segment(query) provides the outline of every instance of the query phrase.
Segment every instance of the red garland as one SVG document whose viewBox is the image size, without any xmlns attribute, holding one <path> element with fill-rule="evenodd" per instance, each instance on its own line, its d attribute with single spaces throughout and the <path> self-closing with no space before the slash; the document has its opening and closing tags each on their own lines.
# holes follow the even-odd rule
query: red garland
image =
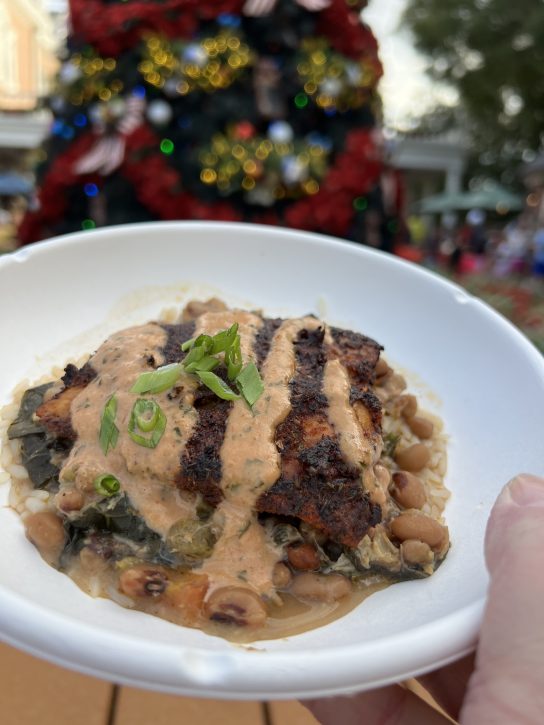
<svg viewBox="0 0 544 725">
<path fill-rule="evenodd" d="M 223 14 L 241 15 L 246 0 L 164 0 L 160 3 L 143 0 L 129 0 L 121 4 L 104 4 L 103 0 L 70 0 L 70 14 L 74 36 L 94 46 L 102 55 L 117 56 L 124 50 L 133 47 L 145 32 L 155 32 L 170 38 L 189 38 L 194 36 L 201 20 L 212 20 Z M 364 56 L 374 65 L 377 80 L 382 73 L 382 67 L 378 58 L 377 43 L 369 28 L 361 23 L 359 14 L 348 7 L 345 0 L 332 0 L 330 6 L 319 12 L 317 32 L 327 38 L 337 51 L 353 58 Z"/>
<path fill-rule="evenodd" d="M 87 181 L 91 181 L 91 177 L 84 178 L 74 172 L 75 162 L 91 149 L 97 137 L 91 133 L 86 133 L 73 141 L 65 152 L 56 157 L 42 180 L 38 193 L 38 208 L 26 214 L 18 230 L 18 236 L 23 244 L 34 242 L 53 234 L 49 231 L 64 213 L 68 202 L 67 194 L 70 187 Z"/>
<path fill-rule="evenodd" d="M 353 198 L 366 194 L 377 184 L 383 167 L 371 130 L 355 130 L 348 133 L 344 151 L 337 155 L 336 161 L 322 181 L 320 191 L 288 206 L 282 219 L 275 210 L 256 211 L 251 220 L 257 223 L 278 224 L 341 236 L 347 236 L 354 217 Z M 186 219 L 191 220 L 242 221 L 242 214 L 227 201 L 209 203 L 184 190 L 180 173 L 170 165 L 159 150 L 160 140 L 147 125 L 142 125 L 126 138 L 126 156 L 120 171 L 133 185 L 139 201 L 162 220 Z M 75 162 L 89 150 L 97 138 L 93 133 L 87 133 L 77 139 L 68 150 L 56 158 L 44 179 L 39 194 L 40 209 L 27 214 L 19 230 L 19 237 L 23 245 L 43 238 L 51 224 L 62 215 L 66 207 L 68 189 L 75 184 L 83 184 L 96 178 L 78 176 L 74 171 Z"/>
<path fill-rule="evenodd" d="M 346 236 L 349 232 L 355 213 L 353 202 L 354 198 L 366 195 L 378 182 L 384 166 L 373 138 L 373 132 L 368 130 L 353 130 L 347 134 L 344 151 L 337 155 L 335 164 L 331 167 L 323 181 L 317 194 L 303 199 L 287 208 L 284 221 L 291 227 L 328 233 L 339 236 Z"/>
<path fill-rule="evenodd" d="M 103 55 L 116 57 L 123 51 L 136 45 L 144 32 L 154 32 L 169 37 L 189 38 L 198 28 L 198 0 L 165 0 L 161 3 L 151 2 L 144 0 L 131 0 L 122 4 L 104 4 L 102 0 L 70 0 L 70 14 L 73 33 L 76 37 L 92 45 Z"/>
</svg>

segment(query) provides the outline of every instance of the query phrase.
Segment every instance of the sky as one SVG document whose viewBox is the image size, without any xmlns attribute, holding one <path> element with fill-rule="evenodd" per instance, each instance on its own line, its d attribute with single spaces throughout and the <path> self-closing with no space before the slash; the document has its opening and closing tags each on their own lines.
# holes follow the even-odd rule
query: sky
<svg viewBox="0 0 544 725">
<path fill-rule="evenodd" d="M 371 28 L 378 40 L 380 57 L 384 68 L 384 75 L 380 84 L 380 90 L 384 104 L 384 118 L 386 127 L 400 131 L 410 129 L 414 119 L 420 116 L 438 103 L 454 103 L 456 99 L 453 91 L 432 81 L 425 73 L 427 61 L 414 47 L 413 40 L 408 30 L 401 27 L 401 16 L 408 0 L 370 0 L 368 7 L 363 12 L 363 19 Z"/>
</svg>

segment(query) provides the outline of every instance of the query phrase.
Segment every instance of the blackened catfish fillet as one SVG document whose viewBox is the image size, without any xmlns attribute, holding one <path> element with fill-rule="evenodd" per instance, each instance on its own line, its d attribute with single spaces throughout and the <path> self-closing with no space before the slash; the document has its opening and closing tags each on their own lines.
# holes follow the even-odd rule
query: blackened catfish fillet
<svg viewBox="0 0 544 725">
<path fill-rule="evenodd" d="M 322 387 L 327 363 L 340 364 L 349 384 L 347 405 L 355 414 L 365 440 L 378 458 L 381 448 L 381 404 L 371 389 L 381 348 L 374 340 L 358 333 L 322 324 L 314 318 L 303 318 L 294 339 L 295 367 L 289 386 L 291 408 L 286 418 L 276 428 L 274 442 L 280 455 L 281 471 L 279 478 L 257 498 L 256 508 L 259 513 L 295 518 L 305 522 L 339 544 L 354 548 L 368 530 L 381 521 L 381 508 L 372 501 L 362 482 L 362 465 L 348 460 L 342 449 L 342 430 L 336 430 L 330 415 L 330 402 Z M 178 472 L 171 483 L 182 490 L 198 494 L 211 506 L 217 506 L 223 500 L 221 451 L 233 403 L 219 398 L 203 385 L 196 389 L 192 405 L 196 414 L 196 422 L 180 456 Z M 71 422 L 71 405 L 74 399 L 96 375 L 92 360 L 79 369 L 69 364 L 63 378 L 64 388 L 50 400 L 40 406 L 37 412 L 41 424 L 54 436 L 73 443 L 76 437 Z M 179 362 L 185 357 L 180 344 L 193 337 L 200 307 L 196 307 L 192 318 L 180 324 L 160 324 L 166 335 L 163 349 L 157 350 L 164 364 Z M 274 340 L 286 320 L 264 318 L 253 342 L 253 358 L 261 371 L 274 348 Z M 149 354 L 145 363 L 152 369 L 159 366 L 154 354 Z M 174 388 L 167 395 L 173 400 L 181 388 Z M 217 375 L 225 377 L 222 367 L 216 369 Z"/>
<path fill-rule="evenodd" d="M 36 411 L 36 415 L 46 430 L 57 438 L 72 441 L 76 439 L 76 434 L 72 427 L 71 420 L 71 405 L 73 401 L 97 374 L 88 363 L 79 369 L 74 364 L 68 364 L 62 379 L 65 387 L 50 399 L 39 406 Z"/>
<path fill-rule="evenodd" d="M 355 547 L 369 528 L 381 520 L 381 508 L 371 502 L 361 483 L 361 471 L 344 462 L 336 434 L 327 417 L 328 402 L 322 391 L 323 371 L 328 358 L 348 356 L 358 388 L 364 389 L 373 378 L 375 365 L 379 356 L 380 347 L 375 342 L 361 336 L 359 349 L 353 343 L 346 347 L 341 344 L 327 346 L 324 341 L 325 333 L 324 327 L 313 331 L 302 329 L 296 341 L 297 368 L 291 384 L 291 397 L 292 409 L 286 420 L 277 428 L 276 443 L 282 458 L 282 472 L 278 481 L 258 499 L 257 507 L 260 512 L 299 518 L 326 534 L 332 540 L 350 547 Z M 375 419 L 376 435 L 380 433 L 380 420 Z"/>
</svg>

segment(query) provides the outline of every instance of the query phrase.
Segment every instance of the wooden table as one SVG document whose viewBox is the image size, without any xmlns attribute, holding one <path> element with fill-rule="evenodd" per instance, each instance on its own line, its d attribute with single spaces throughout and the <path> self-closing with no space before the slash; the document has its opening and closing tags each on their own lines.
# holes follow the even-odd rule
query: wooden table
<svg viewBox="0 0 544 725">
<path fill-rule="evenodd" d="M 0 644 L 0 725 L 316 725 L 317 721 L 302 705 L 293 701 L 265 703 L 207 700 L 158 694 L 128 687 L 118 687 L 106 682 L 69 671 L 22 653 L 6 645 Z"/>
</svg>

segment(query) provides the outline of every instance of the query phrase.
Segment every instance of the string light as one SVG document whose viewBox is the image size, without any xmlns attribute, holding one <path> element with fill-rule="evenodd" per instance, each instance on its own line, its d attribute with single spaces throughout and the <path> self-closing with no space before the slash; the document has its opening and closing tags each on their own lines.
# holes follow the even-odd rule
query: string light
<svg viewBox="0 0 544 725">
<path fill-rule="evenodd" d="M 199 42 L 172 42 L 154 35 L 147 36 L 144 42 L 144 58 L 137 66 L 146 83 L 162 89 L 167 80 L 173 79 L 178 81 L 176 89 L 180 95 L 186 95 L 192 91 L 198 89 L 210 92 L 215 90 L 228 88 L 253 61 L 253 55 L 248 45 L 230 28 L 224 28 L 217 35 L 204 38 Z"/>
<path fill-rule="evenodd" d="M 320 190 L 319 181 L 325 175 L 327 168 L 327 161 L 331 148 L 323 143 L 308 139 L 288 142 L 274 143 L 269 139 L 256 136 L 241 139 L 237 134 L 237 125 L 230 130 L 229 135 L 215 134 L 212 138 L 210 146 L 201 150 L 199 157 L 201 167 L 200 180 L 207 185 L 215 185 L 220 193 L 225 196 L 241 191 L 245 193 L 259 192 L 264 196 L 270 195 L 271 199 L 296 198 L 315 194 Z"/>
<path fill-rule="evenodd" d="M 74 54 L 70 59 L 70 64 L 78 71 L 79 75 L 76 79 L 63 83 L 61 74 L 57 92 L 68 99 L 70 103 L 78 106 L 96 99 L 106 102 L 121 92 L 124 87 L 122 80 L 113 75 L 117 68 L 117 61 L 110 57 L 103 58 L 97 54 L 89 47 L 84 52 Z"/>
<path fill-rule="evenodd" d="M 364 197 L 358 197 L 353 200 L 353 208 L 357 211 L 362 211 L 366 210 L 368 206 L 368 202 L 366 198 Z"/>
<path fill-rule="evenodd" d="M 100 191 L 95 183 L 86 183 L 84 186 L 84 192 L 86 196 L 91 197 L 96 197 Z"/>
<path fill-rule="evenodd" d="M 364 58 L 357 60 L 351 60 L 333 51 L 326 40 L 321 38 L 306 38 L 301 45 L 301 56 L 297 65 L 297 71 L 305 92 L 297 94 L 295 101 L 296 108 L 303 108 L 311 100 L 329 115 L 334 115 L 337 111 L 342 113 L 361 106 L 368 101 L 368 93 L 375 83 L 375 71 Z"/>
<path fill-rule="evenodd" d="M 160 144 L 160 149 L 162 153 L 166 155 L 170 155 L 173 153 L 175 146 L 172 140 L 168 138 L 163 138 Z"/>
</svg>

